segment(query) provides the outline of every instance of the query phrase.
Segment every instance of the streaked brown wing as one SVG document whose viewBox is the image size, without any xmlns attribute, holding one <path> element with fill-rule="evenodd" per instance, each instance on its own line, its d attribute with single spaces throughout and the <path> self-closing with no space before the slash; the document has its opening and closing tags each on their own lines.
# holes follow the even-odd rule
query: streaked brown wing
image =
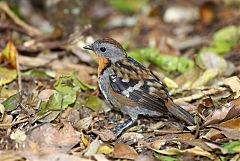
<svg viewBox="0 0 240 161">
<path fill-rule="evenodd" d="M 159 79 L 143 66 L 139 63 L 130 58 L 126 60 L 119 61 L 115 63 L 115 66 L 113 66 L 113 73 L 109 76 L 110 82 L 111 87 L 113 91 L 133 101 L 140 107 L 151 110 L 152 111 L 157 111 L 163 113 L 167 113 L 168 111 L 166 107 L 165 106 L 166 101 L 169 99 L 169 95 L 166 89 L 166 88 Z M 134 66 L 131 65 L 134 64 Z"/>
</svg>

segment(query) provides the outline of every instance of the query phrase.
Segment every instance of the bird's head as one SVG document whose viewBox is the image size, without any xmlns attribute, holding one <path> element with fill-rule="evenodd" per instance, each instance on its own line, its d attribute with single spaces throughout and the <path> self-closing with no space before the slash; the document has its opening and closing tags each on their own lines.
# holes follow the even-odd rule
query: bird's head
<svg viewBox="0 0 240 161">
<path fill-rule="evenodd" d="M 100 59 L 107 59 L 113 63 L 121 59 L 126 57 L 127 55 L 124 49 L 121 45 L 120 43 L 119 43 L 115 40 L 111 38 L 105 38 L 96 41 L 90 45 L 85 46 L 84 49 L 90 50 L 94 52 Z"/>
</svg>

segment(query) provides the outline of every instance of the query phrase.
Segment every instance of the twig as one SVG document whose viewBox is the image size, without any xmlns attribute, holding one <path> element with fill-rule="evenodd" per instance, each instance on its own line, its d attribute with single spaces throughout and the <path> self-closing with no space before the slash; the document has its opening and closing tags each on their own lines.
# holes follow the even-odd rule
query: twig
<svg viewBox="0 0 240 161">
<path fill-rule="evenodd" d="M 49 111 L 44 114 L 40 116 L 35 118 L 32 122 L 31 124 L 35 123 L 37 121 L 49 115 L 49 113 L 50 115 L 52 111 Z"/>
<path fill-rule="evenodd" d="M 166 130 L 154 130 L 154 134 L 156 135 L 160 135 L 171 134 L 178 134 L 187 133 L 191 133 L 191 131 L 174 131 L 168 130 L 170 131 Z"/>
<path fill-rule="evenodd" d="M 21 123 L 24 123 L 29 121 L 29 119 L 22 119 L 24 120 L 20 120 L 12 123 L 4 124 L 0 124 L 0 128 L 2 128 L 11 127 Z"/>
<path fill-rule="evenodd" d="M 41 31 L 29 25 L 16 16 L 14 12 L 12 12 L 6 2 L 0 2 L 0 10 L 4 11 L 15 23 L 23 28 L 27 31 L 29 35 L 33 36 L 37 36 L 42 35 Z"/>
<path fill-rule="evenodd" d="M 220 93 L 227 90 L 229 88 L 219 87 L 217 88 L 213 88 L 206 91 L 202 91 L 196 94 L 189 96 L 176 99 L 174 99 L 174 102 L 183 101 L 188 102 L 199 99 L 205 96 L 216 94 Z"/>
<path fill-rule="evenodd" d="M 17 51 L 16 54 L 16 67 L 18 79 L 18 91 L 21 92 L 22 90 L 22 83 L 21 74 L 19 62 L 19 55 Z"/>
</svg>

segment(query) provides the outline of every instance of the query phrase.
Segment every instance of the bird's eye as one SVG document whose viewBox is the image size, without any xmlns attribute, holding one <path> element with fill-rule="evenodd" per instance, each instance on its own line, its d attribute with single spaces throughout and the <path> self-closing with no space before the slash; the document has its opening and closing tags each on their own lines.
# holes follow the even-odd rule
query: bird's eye
<svg viewBox="0 0 240 161">
<path fill-rule="evenodd" d="M 101 52 L 105 52 L 106 50 L 106 48 L 105 47 L 101 47 L 100 50 Z"/>
</svg>

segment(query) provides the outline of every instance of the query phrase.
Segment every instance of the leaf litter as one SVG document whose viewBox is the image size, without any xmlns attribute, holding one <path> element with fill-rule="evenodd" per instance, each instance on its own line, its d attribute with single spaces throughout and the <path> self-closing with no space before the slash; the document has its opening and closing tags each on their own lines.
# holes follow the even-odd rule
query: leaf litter
<svg viewBox="0 0 240 161">
<path fill-rule="evenodd" d="M 162 2 L 149 3 L 145 0 L 140 3 L 129 5 L 129 2 L 115 2 L 107 1 L 107 7 L 103 6 L 99 14 L 104 17 L 95 19 L 99 22 L 104 19 L 109 22 L 99 28 L 108 28 L 99 35 L 105 35 L 116 38 L 128 49 L 130 55 L 154 71 L 166 84 L 175 102 L 194 115 L 198 125 L 194 126 L 186 126 L 174 119 L 141 117 L 134 126 L 123 132 L 121 136 L 117 138 L 113 132 L 119 123 L 123 122 L 128 118 L 113 110 L 105 101 L 97 86 L 96 60 L 90 55 L 82 50 L 82 46 L 94 41 L 98 38 L 92 31 L 98 32 L 94 25 L 99 25 L 104 23 L 98 23 L 81 27 L 79 32 L 75 32 L 68 36 L 63 37 L 64 33 L 57 28 L 51 33 L 45 33 L 33 26 L 21 20 L 7 2 L 0 2 L 1 20 L 11 25 L 5 26 L 4 31 L 0 25 L 1 36 L 0 47 L 0 151 L 1 159 L 56 160 L 95 160 L 99 161 L 118 160 L 190 160 L 239 160 L 240 106 L 239 95 L 240 91 L 239 78 L 239 63 L 236 63 L 238 57 L 233 52 L 239 53 L 238 44 L 239 44 L 240 28 L 235 22 L 240 17 L 231 6 L 218 7 L 218 13 L 215 7 L 219 6 L 219 2 L 200 2 L 199 7 L 190 1 L 189 11 L 200 12 L 194 19 L 186 12 L 184 18 L 196 22 L 196 25 L 187 21 L 181 24 L 180 8 L 187 8 L 180 3 L 175 6 L 170 1 L 168 5 Z M 233 15 L 228 24 L 222 25 L 223 21 L 217 18 L 220 14 L 224 17 L 226 12 Z M 164 17 L 171 12 L 176 19 L 166 24 Z M 160 14 L 161 6 L 165 6 L 166 10 Z M 87 12 L 86 16 L 92 17 L 93 12 Z M 74 9 L 71 13 L 78 13 Z M 128 32 L 134 30 L 133 34 Z M 144 9 L 144 5 L 149 6 Z M 129 21 L 124 22 L 120 19 Z"/>
</svg>

